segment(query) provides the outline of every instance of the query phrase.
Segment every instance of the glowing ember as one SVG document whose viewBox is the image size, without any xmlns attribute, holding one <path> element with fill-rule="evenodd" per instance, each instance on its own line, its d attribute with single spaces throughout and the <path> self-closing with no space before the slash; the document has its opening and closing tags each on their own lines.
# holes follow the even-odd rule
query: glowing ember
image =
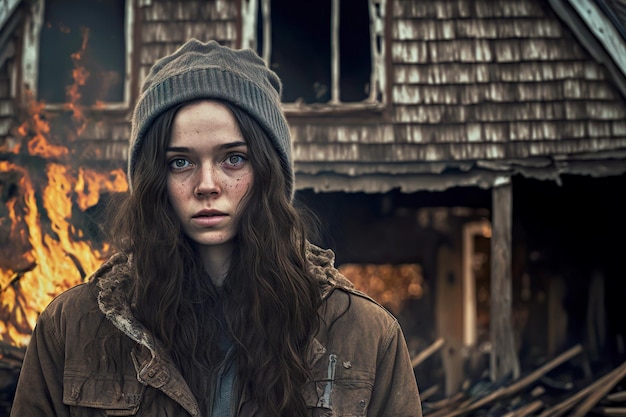
<svg viewBox="0 0 626 417">
<path fill-rule="evenodd" d="M 397 314 L 400 310 L 404 301 L 411 298 L 418 299 L 422 297 L 424 292 L 422 271 L 420 266 L 415 264 L 389 265 L 391 264 L 376 265 L 344 264 L 340 266 L 339 271 L 354 284 L 357 289 L 366 293 L 393 312 Z"/>
</svg>

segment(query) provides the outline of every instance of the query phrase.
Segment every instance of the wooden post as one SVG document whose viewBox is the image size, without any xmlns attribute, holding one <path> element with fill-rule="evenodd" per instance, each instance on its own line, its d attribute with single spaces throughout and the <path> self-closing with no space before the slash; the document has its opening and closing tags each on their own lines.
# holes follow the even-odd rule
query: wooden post
<svg viewBox="0 0 626 417">
<path fill-rule="evenodd" d="M 512 325 L 512 275 L 511 271 L 512 253 L 512 185 L 509 177 L 497 179 L 492 190 L 492 229 L 491 252 L 491 298 L 490 321 L 490 335 L 492 346 L 490 361 L 490 379 L 495 382 L 510 374 L 515 380 L 520 376 L 519 362 L 516 353 Z"/>
<path fill-rule="evenodd" d="M 462 287 L 459 279 L 460 273 L 460 264 L 454 260 L 461 259 L 453 246 L 443 245 L 437 249 L 436 311 L 435 313 L 438 338 L 445 340 L 445 346 L 441 351 L 442 364 L 445 375 L 444 395 L 449 397 L 461 390 L 464 376 L 462 346 Z"/>
</svg>

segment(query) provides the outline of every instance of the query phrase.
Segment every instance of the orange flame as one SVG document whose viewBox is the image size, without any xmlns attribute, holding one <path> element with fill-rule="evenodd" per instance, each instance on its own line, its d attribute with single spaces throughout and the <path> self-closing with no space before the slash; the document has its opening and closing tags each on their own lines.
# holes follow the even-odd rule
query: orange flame
<svg viewBox="0 0 626 417">
<path fill-rule="evenodd" d="M 19 346 L 28 344 L 32 330 L 39 314 L 56 295 L 80 283 L 96 269 L 106 257 L 109 247 L 105 242 L 98 247 L 92 242 L 87 241 L 84 231 L 72 223 L 72 215 L 76 208 L 83 211 L 97 204 L 103 192 L 125 192 L 128 187 L 125 174 L 121 168 L 106 173 L 83 167 L 74 168 L 67 162 L 70 152 L 67 147 L 50 143 L 50 127 L 46 120 L 43 103 L 31 99 L 28 108 L 28 119 L 15 129 L 16 135 L 23 140 L 10 151 L 23 157 L 10 161 L 0 161 L 0 173 L 18 173 L 19 181 L 15 186 L 19 191 L 10 196 L 5 203 L 5 211 L 10 224 L 9 240 L 24 242 L 24 248 L 16 267 L 0 266 L 0 340 Z M 74 55 L 74 85 L 67 90 L 70 102 L 64 109 L 71 111 L 77 137 L 88 122 L 77 103 L 80 97 L 79 89 L 88 75 L 77 66 L 86 45 L 87 34 L 80 52 Z M 27 155 L 37 157 L 37 164 L 44 165 L 44 175 L 38 174 L 14 161 L 29 161 L 22 149 L 22 144 L 26 144 Z M 0 226 L 7 226 L 2 219 Z"/>
<path fill-rule="evenodd" d="M 124 173 L 121 169 L 105 174 L 81 168 L 78 176 L 67 166 L 50 161 L 46 167 L 47 183 L 41 195 L 41 203 L 38 204 L 37 192 L 27 170 L 5 161 L 0 161 L 1 171 L 18 170 L 23 173 L 19 186 L 23 194 L 21 201 L 10 200 L 7 206 L 13 226 L 20 223 L 26 223 L 31 250 L 23 256 L 35 264 L 34 268 L 24 272 L 0 268 L 0 319 L 0 340 L 18 345 L 25 345 L 39 313 L 59 293 L 83 281 L 85 277 L 92 273 L 105 258 L 108 244 L 97 250 L 88 242 L 83 240 L 84 232 L 71 224 L 72 210 L 72 196 L 76 194 L 79 208 L 83 210 L 96 204 L 102 191 L 123 191 L 127 188 Z M 23 205 L 23 216 L 17 215 L 17 205 Z"/>
<path fill-rule="evenodd" d="M 35 156 L 58 158 L 68 155 L 68 151 L 67 147 L 54 145 L 49 143 L 48 138 L 50 134 L 50 126 L 43 117 L 45 104 L 34 100 L 30 91 L 27 91 L 27 100 L 28 106 L 27 111 L 29 118 L 16 128 L 17 135 L 23 138 L 32 137 L 27 143 L 28 153 Z M 21 152 L 19 143 L 12 151 L 16 153 Z"/>
<path fill-rule="evenodd" d="M 104 175 L 95 171 L 80 167 L 79 174 L 74 189 L 77 196 L 77 204 L 81 210 L 85 210 L 97 204 L 99 200 L 102 191 L 110 192 L 127 190 L 128 186 L 126 178 L 126 174 L 121 168 Z"/>
<path fill-rule="evenodd" d="M 87 119 L 79 103 L 82 96 L 80 92 L 81 87 L 85 85 L 90 74 L 85 67 L 80 64 L 87 48 L 89 34 L 89 30 L 86 28 L 82 28 L 83 40 L 80 50 L 72 54 L 71 57 L 74 67 L 72 71 L 72 78 L 75 82 L 66 89 L 66 96 L 68 101 L 64 106 L 65 109 L 72 112 L 72 119 L 75 125 L 76 133 L 78 136 L 83 132 L 87 125 Z"/>
</svg>

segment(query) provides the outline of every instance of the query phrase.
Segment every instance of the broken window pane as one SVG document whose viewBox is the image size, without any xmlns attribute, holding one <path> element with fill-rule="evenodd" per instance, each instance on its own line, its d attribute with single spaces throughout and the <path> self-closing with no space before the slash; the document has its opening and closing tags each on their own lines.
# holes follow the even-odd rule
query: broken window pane
<svg viewBox="0 0 626 417">
<path fill-rule="evenodd" d="M 270 65 L 276 71 L 283 81 L 283 102 L 324 103 L 331 101 L 332 93 L 332 69 L 333 65 L 332 44 L 332 0 L 293 3 L 291 0 L 270 0 L 270 14 L 265 20 L 262 9 L 262 0 L 258 0 L 258 6 L 256 38 L 257 51 L 263 56 L 263 25 L 270 25 L 271 39 Z M 339 100 L 343 102 L 356 102 L 366 100 L 370 92 L 372 71 L 372 61 L 370 29 L 369 2 L 361 0 L 340 0 L 339 15 L 339 34 L 338 75 Z"/>
<path fill-rule="evenodd" d="M 125 14 L 126 0 L 47 0 L 45 6 L 44 24 L 41 30 L 38 81 L 38 98 L 48 103 L 68 103 L 67 88 L 76 82 L 85 84 L 79 85 L 80 103 L 84 105 L 92 105 L 98 102 L 122 102 L 124 98 L 125 56 L 126 45 L 125 38 Z M 82 81 L 77 78 L 85 77 Z"/>
<path fill-rule="evenodd" d="M 330 100 L 331 73 L 330 10 L 330 1 L 314 2 L 302 2 L 296 3 L 291 0 L 271 0 L 271 28 L 272 32 L 270 65 L 280 76 L 284 85 L 283 98 L 284 102 L 295 102 L 302 99 L 305 103 L 326 102 Z"/>
<path fill-rule="evenodd" d="M 368 2 L 360 0 L 341 0 L 340 6 L 340 97 L 342 102 L 355 102 L 367 99 L 370 91 L 371 63 L 370 24 Z"/>
</svg>

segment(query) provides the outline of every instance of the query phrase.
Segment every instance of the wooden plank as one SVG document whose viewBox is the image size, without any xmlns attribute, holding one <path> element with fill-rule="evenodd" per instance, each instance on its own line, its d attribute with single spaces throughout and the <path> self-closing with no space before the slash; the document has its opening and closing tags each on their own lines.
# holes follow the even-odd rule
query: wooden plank
<svg viewBox="0 0 626 417">
<path fill-rule="evenodd" d="M 626 391 L 621 391 L 613 393 L 607 395 L 606 399 L 609 401 L 616 402 L 622 402 L 626 401 Z"/>
<path fill-rule="evenodd" d="M 562 402 L 555 405 L 541 413 L 538 417 L 557 417 L 561 416 L 582 400 L 584 398 L 591 393 L 600 388 L 613 378 L 614 376 L 623 374 L 626 370 L 626 361 L 623 364 L 579 391 Z"/>
<path fill-rule="evenodd" d="M 614 371 L 609 377 L 605 378 L 604 382 L 585 399 L 571 415 L 571 417 L 582 417 L 586 416 L 597 403 L 614 388 L 614 386 L 620 382 L 626 375 L 626 366 L 621 366 Z"/>
<path fill-rule="evenodd" d="M 626 416 L 626 407 L 598 407 L 593 410 L 595 414 L 598 414 L 608 416 L 619 416 L 623 417 Z"/>
<path fill-rule="evenodd" d="M 438 392 L 440 390 L 440 386 L 439 385 L 435 385 L 423 390 L 420 389 L 420 398 L 422 402 L 423 403 Z"/>
<path fill-rule="evenodd" d="M 533 383 L 553 369 L 565 362 L 580 354 L 582 351 L 582 346 L 576 345 L 549 362 L 535 370 L 523 378 L 508 386 L 499 389 L 477 401 L 465 410 L 464 410 L 463 414 L 480 408 L 495 401 L 500 398 L 507 397 L 519 392 Z"/>
<path fill-rule="evenodd" d="M 522 417 L 531 415 L 543 407 L 543 403 L 541 400 L 537 400 L 523 406 L 516 410 L 509 412 L 502 417 Z"/>
<path fill-rule="evenodd" d="M 501 182 L 495 184 L 492 193 L 492 224 L 491 257 L 491 295 L 490 332 L 492 347 L 490 362 L 490 377 L 492 381 L 497 381 L 509 375 L 517 379 L 520 373 L 520 367 L 515 348 L 512 326 L 512 277 L 511 273 L 512 249 L 512 186 L 509 178 L 502 178 Z"/>
<path fill-rule="evenodd" d="M 434 413 L 429 415 L 429 417 L 452 417 L 465 415 L 471 413 L 496 401 L 503 398 L 510 397 L 520 392 L 538 380 L 544 375 L 565 362 L 580 354 L 583 350 L 581 345 L 576 345 L 552 360 L 510 385 L 501 387 L 484 396 L 476 401 L 472 398 L 467 399 L 464 403 L 459 404 L 459 398 L 455 397 L 453 403 L 451 400 L 447 403 L 442 400 L 436 404 L 442 407 Z M 555 417 L 550 414 L 546 415 L 541 417 Z"/>
<path fill-rule="evenodd" d="M 443 338 L 439 338 L 428 347 L 413 358 L 412 357 L 411 363 L 414 369 L 425 360 L 441 349 L 444 346 L 445 342 Z"/>
</svg>

